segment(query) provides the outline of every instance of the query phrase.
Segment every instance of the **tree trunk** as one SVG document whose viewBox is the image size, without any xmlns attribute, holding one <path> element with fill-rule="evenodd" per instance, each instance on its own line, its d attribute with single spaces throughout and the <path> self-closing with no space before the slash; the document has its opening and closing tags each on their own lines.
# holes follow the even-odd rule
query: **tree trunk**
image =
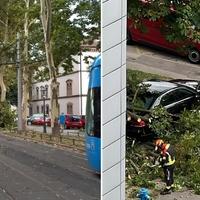
<svg viewBox="0 0 200 200">
<path fill-rule="evenodd" d="M 3 74 L 4 73 L 0 71 L 0 81 L 1 95 L 1 100 L 0 98 L 1 102 L 4 102 L 6 99 L 6 87 L 4 83 Z"/>
<path fill-rule="evenodd" d="M 5 69 L 2 65 L 0 72 L 0 85 L 1 91 L 0 95 L 1 93 L 0 98 L 1 102 L 4 102 L 6 99 L 6 86 L 4 82 L 4 69 Z M 6 45 L 8 41 L 8 13 L 6 9 L 6 15 L 7 13 L 6 17 L 4 25 L 5 25 L 4 40 L 4 45 Z M 3 52 L 2 59 L 2 60 L 6 62 L 6 57 L 4 53 Z"/>
<path fill-rule="evenodd" d="M 28 46 L 29 26 L 29 21 L 28 10 L 30 5 L 30 1 L 29 0 L 25 0 L 26 8 L 27 11 L 25 13 L 24 32 L 24 49 L 23 54 L 24 62 L 22 72 L 22 81 L 23 79 L 22 86 L 22 93 L 23 91 L 22 100 L 22 130 L 26 130 L 27 126 L 26 119 L 28 115 L 28 110 L 29 92 L 30 84 L 31 84 L 29 80 L 30 80 L 29 76 L 30 78 L 29 68 L 28 63 L 27 65 L 29 55 L 28 54 Z"/>
<path fill-rule="evenodd" d="M 54 63 L 53 55 L 52 51 L 51 38 L 51 27 L 52 19 L 51 0 L 40 0 L 41 6 L 41 19 L 43 27 L 44 36 L 45 44 L 45 48 L 46 54 L 47 64 L 49 71 L 51 83 L 50 87 L 51 89 L 51 122 L 52 132 L 53 134 L 57 134 L 59 133 L 58 124 L 58 117 L 59 113 L 58 108 L 58 96 L 57 92 L 59 84 L 57 81 L 56 74 L 56 69 Z"/>
</svg>

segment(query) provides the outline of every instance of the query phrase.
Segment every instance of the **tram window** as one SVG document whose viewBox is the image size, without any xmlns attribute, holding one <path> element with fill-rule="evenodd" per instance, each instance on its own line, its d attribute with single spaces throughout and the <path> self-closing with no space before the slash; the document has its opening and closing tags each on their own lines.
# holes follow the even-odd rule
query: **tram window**
<svg viewBox="0 0 200 200">
<path fill-rule="evenodd" d="M 94 129 L 95 131 L 94 136 L 99 137 L 100 137 L 100 132 L 101 134 L 100 127 L 100 118 L 101 120 L 100 111 L 101 104 L 100 97 L 100 88 L 98 88 L 94 90 Z"/>
<path fill-rule="evenodd" d="M 86 130 L 87 134 L 91 136 L 100 137 L 100 109 L 101 111 L 100 104 L 101 106 L 100 99 L 100 88 L 98 87 L 99 88 L 95 88 L 89 89 L 89 90 L 87 98 L 87 105 L 86 122 Z"/>
</svg>

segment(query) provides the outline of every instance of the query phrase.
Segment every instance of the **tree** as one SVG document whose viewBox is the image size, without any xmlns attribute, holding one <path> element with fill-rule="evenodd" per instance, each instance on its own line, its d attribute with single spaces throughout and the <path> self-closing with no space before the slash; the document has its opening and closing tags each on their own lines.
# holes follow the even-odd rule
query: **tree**
<svg viewBox="0 0 200 200">
<path fill-rule="evenodd" d="M 42 0 L 40 1 L 41 5 L 41 18 L 43 29 L 44 34 L 45 48 L 47 64 L 49 71 L 51 82 L 51 126 L 54 128 L 58 120 L 58 102 L 57 89 L 59 85 L 58 81 L 57 83 L 56 69 L 54 63 L 54 61 L 52 49 L 52 38 L 51 31 L 52 17 L 52 13 L 51 0 Z"/>
<path fill-rule="evenodd" d="M 6 46 L 8 42 L 8 21 L 7 10 L 5 6 L 8 3 L 4 2 L 5 3 L 4 7 L 3 5 L 1 5 L 5 10 L 2 11 L 6 12 L 2 15 L 4 16 L 3 18 L 1 13 L 1 17 L 0 22 L 1 26 L 0 26 L 2 31 L 1 32 L 1 48 L 0 52 L 1 62 L 6 60 L 6 54 L 3 52 L 6 51 Z M 4 74 L 5 66 L 2 65 L 0 69 L 0 86 L 1 96 L 0 101 L 3 102 L 5 101 L 6 97 L 6 87 L 4 81 Z"/>
<path fill-rule="evenodd" d="M 27 109 L 29 105 L 29 94 L 31 86 L 32 80 L 32 75 L 34 71 L 34 68 L 29 63 L 29 62 L 31 59 L 31 51 L 29 50 L 31 42 L 30 44 L 29 40 L 30 38 L 29 33 L 31 29 L 32 24 L 39 18 L 39 14 L 35 14 L 35 10 L 38 11 L 37 8 L 37 2 L 30 0 L 24 0 L 24 10 L 25 10 L 24 14 L 24 18 L 23 23 L 24 21 L 23 28 L 23 43 L 22 62 L 23 66 L 22 75 L 23 82 L 22 87 L 22 93 L 23 91 L 22 100 L 22 129 L 25 130 L 27 125 L 26 120 L 27 115 L 28 117 Z"/>
<path fill-rule="evenodd" d="M 141 22 L 144 17 L 148 18 L 152 20 L 161 19 L 162 21 L 162 31 L 165 35 L 167 40 L 172 41 L 180 41 L 190 39 L 188 40 L 200 41 L 200 9 L 199 11 L 200 4 L 200 0 L 187 1 L 189 0 L 175 0 L 171 1 L 167 0 L 159 0 L 155 1 L 151 0 L 128 0 L 128 16 L 134 19 L 136 24 L 141 27 Z"/>
</svg>

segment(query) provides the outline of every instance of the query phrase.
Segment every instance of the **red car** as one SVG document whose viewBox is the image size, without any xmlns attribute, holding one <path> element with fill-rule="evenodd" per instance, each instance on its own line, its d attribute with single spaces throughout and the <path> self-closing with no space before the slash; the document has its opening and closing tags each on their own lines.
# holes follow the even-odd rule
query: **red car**
<svg viewBox="0 0 200 200">
<path fill-rule="evenodd" d="M 85 122 L 84 117 L 77 115 L 65 115 L 65 126 L 67 129 L 72 128 L 79 128 L 77 129 L 85 128 Z"/>
<path fill-rule="evenodd" d="M 34 125 L 44 125 L 44 117 L 42 116 L 37 116 L 39 117 L 35 117 L 32 121 L 31 124 Z M 46 117 L 45 120 L 47 126 L 50 126 L 51 124 L 51 119 L 48 117 Z"/>
<path fill-rule="evenodd" d="M 161 32 L 161 26 L 162 20 L 158 20 L 154 21 L 147 19 L 146 18 L 142 20 L 142 23 L 147 30 L 148 31 L 143 31 L 135 27 L 132 20 L 129 17 L 127 20 L 127 39 L 129 43 L 133 41 L 141 43 L 145 43 L 173 51 L 180 54 L 180 55 L 187 56 L 190 62 L 195 63 L 199 63 L 200 61 L 200 43 L 196 43 L 191 41 L 184 41 L 181 43 L 170 42 L 166 40 L 164 35 Z"/>
</svg>

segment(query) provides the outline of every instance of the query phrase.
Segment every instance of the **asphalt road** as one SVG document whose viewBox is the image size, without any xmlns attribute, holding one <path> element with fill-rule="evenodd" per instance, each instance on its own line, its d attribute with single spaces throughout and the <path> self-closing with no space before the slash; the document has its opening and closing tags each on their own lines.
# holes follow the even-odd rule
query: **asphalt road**
<svg viewBox="0 0 200 200">
<path fill-rule="evenodd" d="M 191 79 L 195 79 L 200 80 L 200 64 L 192 64 L 185 58 L 173 53 L 147 46 L 142 45 L 138 44 L 133 44 L 135 45 L 128 45 L 127 48 L 127 68 L 130 69 L 135 69 L 140 70 L 146 72 L 158 74 L 169 77 L 174 78 Z"/>
<path fill-rule="evenodd" d="M 89 169 L 84 155 L 76 153 L 71 150 L 64 150 L 55 148 L 47 145 L 43 145 L 12 138 L 4 136 L 0 134 L 0 200 L 95 200 L 100 199 L 100 178 Z"/>
</svg>

